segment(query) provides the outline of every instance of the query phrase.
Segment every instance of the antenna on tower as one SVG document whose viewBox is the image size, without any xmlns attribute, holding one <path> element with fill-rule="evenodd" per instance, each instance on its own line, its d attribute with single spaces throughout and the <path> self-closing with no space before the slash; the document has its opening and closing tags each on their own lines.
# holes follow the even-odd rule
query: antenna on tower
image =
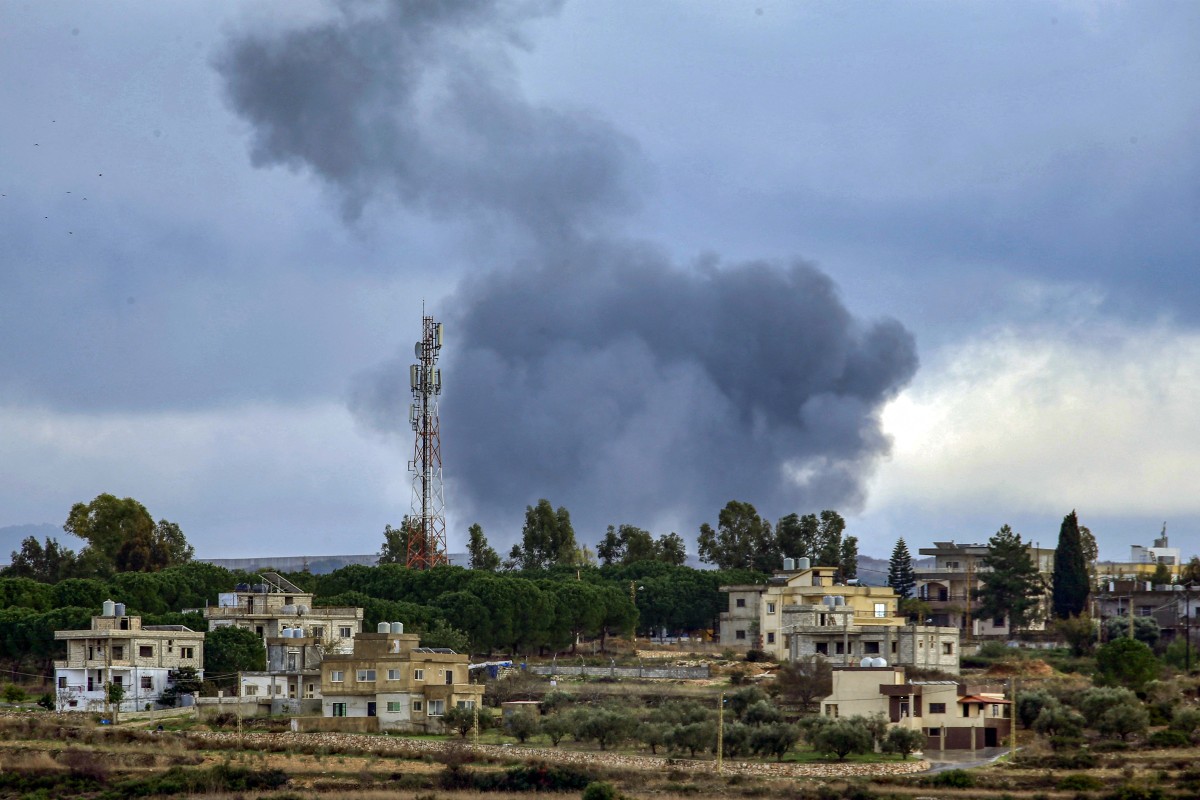
<svg viewBox="0 0 1200 800">
<path fill-rule="evenodd" d="M 416 364 L 410 365 L 410 382 L 413 398 L 409 411 L 410 424 L 415 433 L 414 458 L 408 465 L 413 475 L 412 512 L 409 517 L 406 564 L 409 568 L 424 569 L 447 563 L 440 435 L 437 399 L 442 390 L 441 371 L 436 365 L 443 339 L 443 325 L 429 316 L 423 314 L 423 336 L 415 345 Z"/>
</svg>

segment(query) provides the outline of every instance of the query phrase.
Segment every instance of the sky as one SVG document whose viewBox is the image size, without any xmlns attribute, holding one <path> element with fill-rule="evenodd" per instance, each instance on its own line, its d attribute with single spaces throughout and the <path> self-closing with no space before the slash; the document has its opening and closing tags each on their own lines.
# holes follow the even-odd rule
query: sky
<svg viewBox="0 0 1200 800">
<path fill-rule="evenodd" d="M 983 542 L 1003 524 L 1052 547 L 1064 514 L 1076 509 L 1110 560 L 1166 531 L 1187 556 L 1200 550 L 1200 418 L 1200 280 L 1200 5 L 1181 2 L 843 3 L 549 2 L 341 3 L 307 2 L 0 3 L 0 527 L 64 522 L 71 505 L 105 492 L 139 499 L 155 517 L 177 521 L 203 558 L 372 552 L 411 507 L 408 365 L 424 312 L 445 323 L 440 410 L 449 549 L 459 552 L 474 521 L 502 553 L 518 539 L 525 507 L 544 497 L 570 510 L 578 540 L 595 544 L 609 524 L 694 536 L 732 498 L 752 503 L 766 518 L 837 508 L 865 554 L 886 557 L 899 536 L 914 550 L 936 541 Z"/>
</svg>

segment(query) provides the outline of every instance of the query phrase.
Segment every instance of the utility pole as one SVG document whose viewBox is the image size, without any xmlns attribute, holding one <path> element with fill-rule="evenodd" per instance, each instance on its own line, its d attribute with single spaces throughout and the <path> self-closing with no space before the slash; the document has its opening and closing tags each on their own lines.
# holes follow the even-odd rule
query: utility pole
<svg viewBox="0 0 1200 800">
<path fill-rule="evenodd" d="M 723 774 L 723 713 L 725 701 L 725 693 L 721 692 L 719 696 L 718 721 L 717 734 L 717 775 Z"/>
</svg>

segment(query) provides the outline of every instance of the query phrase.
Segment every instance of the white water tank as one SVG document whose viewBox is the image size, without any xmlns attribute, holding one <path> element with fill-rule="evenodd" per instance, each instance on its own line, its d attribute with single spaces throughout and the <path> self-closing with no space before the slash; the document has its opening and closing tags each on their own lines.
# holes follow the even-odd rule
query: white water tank
<svg viewBox="0 0 1200 800">
<path fill-rule="evenodd" d="M 860 666 L 865 668 L 875 666 L 872 658 L 868 656 L 861 659 Z"/>
<path fill-rule="evenodd" d="M 107 617 L 111 617 L 115 616 L 115 603 L 111 600 L 105 600 L 102 604 L 102 616 Z"/>
<path fill-rule="evenodd" d="M 796 560 L 796 569 L 801 571 L 811 569 L 811 560 L 807 557 L 802 557 L 797 559 Z"/>
<path fill-rule="evenodd" d="M 390 626 L 390 633 L 395 634 L 403 634 L 404 630 L 404 626 L 402 622 L 392 622 Z"/>
<path fill-rule="evenodd" d="M 838 595 L 833 597 L 834 602 L 834 606 L 845 606 L 845 600 L 844 596 Z"/>
<path fill-rule="evenodd" d="M 390 624 L 387 622 L 379 622 L 377 625 L 377 633 L 385 634 L 390 632 Z"/>
<path fill-rule="evenodd" d="M 822 604 L 831 607 L 835 605 L 835 597 L 828 595 L 822 596 Z"/>
<path fill-rule="evenodd" d="M 792 558 L 783 558 L 783 569 L 786 571 L 793 571 L 795 568 L 795 560 Z"/>
<path fill-rule="evenodd" d="M 280 610 L 281 614 L 291 616 L 296 614 L 297 607 L 292 604 L 288 604 L 282 606 Z"/>
<path fill-rule="evenodd" d="M 871 666 L 876 667 L 884 667 L 888 666 L 887 660 L 882 657 L 875 657 L 871 659 Z"/>
</svg>

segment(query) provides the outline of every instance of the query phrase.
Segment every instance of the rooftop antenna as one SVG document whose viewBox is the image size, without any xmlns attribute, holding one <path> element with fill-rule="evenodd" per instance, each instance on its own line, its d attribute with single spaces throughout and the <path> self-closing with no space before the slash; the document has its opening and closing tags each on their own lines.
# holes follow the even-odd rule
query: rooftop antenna
<svg viewBox="0 0 1200 800">
<path fill-rule="evenodd" d="M 443 339 L 443 325 L 424 313 L 423 303 L 423 336 L 415 345 L 416 364 L 410 365 L 410 383 L 413 399 L 409 412 L 410 424 L 415 433 L 414 457 L 408 468 L 413 474 L 412 507 L 408 525 L 406 564 L 411 569 L 427 569 L 447 562 L 439 421 L 437 399 L 441 392 L 441 370 L 436 366 Z"/>
</svg>

